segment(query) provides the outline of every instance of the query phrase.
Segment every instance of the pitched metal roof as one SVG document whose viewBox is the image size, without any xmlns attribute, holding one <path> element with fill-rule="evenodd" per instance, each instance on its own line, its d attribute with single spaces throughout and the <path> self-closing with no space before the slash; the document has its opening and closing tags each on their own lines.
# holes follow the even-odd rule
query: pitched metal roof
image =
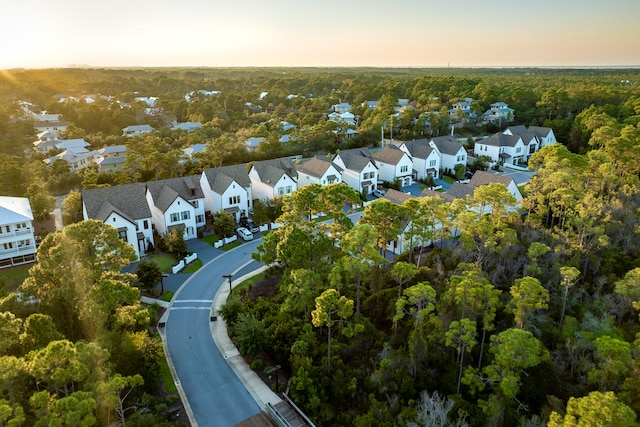
<svg viewBox="0 0 640 427">
<path fill-rule="evenodd" d="M 146 187 L 145 183 L 134 183 L 110 187 L 87 190 L 83 190 L 81 194 L 89 218 L 92 219 L 106 220 L 110 213 L 114 211 L 120 215 L 130 220 L 134 220 L 150 218 L 151 214 L 145 195 Z"/>
<path fill-rule="evenodd" d="M 0 196 L 0 224 L 9 224 L 27 221 L 31 221 L 34 219 L 29 199 L 28 198 L 18 197 Z"/>
</svg>

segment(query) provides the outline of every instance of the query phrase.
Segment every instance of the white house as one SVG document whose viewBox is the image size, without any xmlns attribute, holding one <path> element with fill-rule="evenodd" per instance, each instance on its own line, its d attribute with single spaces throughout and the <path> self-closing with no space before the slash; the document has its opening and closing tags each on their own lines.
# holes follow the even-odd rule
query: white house
<svg viewBox="0 0 640 427">
<path fill-rule="evenodd" d="M 475 172 L 468 185 L 474 188 L 474 189 L 483 185 L 487 185 L 491 183 L 498 183 L 504 185 L 512 196 L 516 199 L 517 204 L 523 200 L 523 196 L 514 180 L 512 178 L 505 176 L 479 170 Z"/>
<path fill-rule="evenodd" d="M 146 188 L 145 183 L 135 183 L 110 187 L 87 190 L 82 191 L 83 215 L 84 219 L 94 219 L 99 220 L 116 228 L 121 239 L 131 244 L 139 257 L 144 256 L 154 240 L 152 216 L 145 196 Z"/>
<path fill-rule="evenodd" d="M 429 174 L 435 178 L 439 178 L 439 172 L 441 168 L 440 155 L 437 149 L 428 144 L 427 140 L 420 140 L 423 142 L 415 141 L 407 141 L 400 144 L 399 149 L 405 152 L 411 156 L 413 162 L 412 167 L 416 174 L 416 179 L 424 180 Z"/>
<path fill-rule="evenodd" d="M 350 104 L 345 102 L 341 102 L 341 103 L 336 104 L 331 107 L 333 111 L 339 114 L 346 113 L 351 111 L 351 106 Z"/>
<path fill-rule="evenodd" d="M 303 163 L 302 163 L 296 167 L 298 174 L 298 188 L 300 188 L 310 184 L 318 184 L 323 185 L 342 182 L 342 169 L 329 159 L 325 157 L 315 157 Z"/>
<path fill-rule="evenodd" d="M 95 161 L 100 155 L 98 151 L 88 151 L 83 148 L 77 148 L 73 149 L 68 149 L 57 155 L 43 160 L 44 164 L 50 165 L 58 159 L 62 159 L 68 163 L 70 171 L 73 172 L 83 169 L 95 163 Z"/>
<path fill-rule="evenodd" d="M 411 157 L 406 152 L 399 149 L 394 146 L 388 146 L 372 155 L 378 169 L 378 179 L 392 183 L 397 179 L 402 187 L 407 186 L 412 184 L 413 166 L 413 162 Z"/>
<path fill-rule="evenodd" d="M 128 137 L 132 137 L 142 135 L 142 134 L 151 132 L 155 129 L 149 125 L 133 125 L 123 128 L 123 136 Z"/>
<path fill-rule="evenodd" d="M 156 231 L 161 235 L 169 234 L 175 228 L 182 229 L 185 240 L 197 238 L 197 228 L 205 226 L 205 209 L 204 196 L 200 187 L 199 176 L 188 176 L 150 182 L 146 183 L 146 199 L 150 209 Z"/>
<path fill-rule="evenodd" d="M 65 132 L 70 124 L 70 122 L 59 120 L 53 120 L 51 121 L 36 121 L 34 124 L 34 128 L 38 133 L 47 131 L 56 132 Z"/>
<path fill-rule="evenodd" d="M 297 182 L 298 176 L 296 169 L 290 158 L 279 158 L 276 159 L 254 162 L 249 171 L 253 195 L 257 199 L 262 200 L 285 196 L 290 194 L 298 188 Z"/>
<path fill-rule="evenodd" d="M 531 126 L 528 129 L 529 131 L 534 133 L 538 136 L 540 143 L 540 148 L 558 142 L 552 129 L 547 127 Z"/>
<path fill-rule="evenodd" d="M 36 261 L 36 247 L 33 224 L 32 223 L 34 218 L 30 204 L 29 199 L 20 197 L 16 197 L 0 196 L 0 268 L 4 268 Z"/>
<path fill-rule="evenodd" d="M 334 156 L 333 161 L 337 166 L 343 170 L 343 180 L 347 185 L 360 193 L 370 194 L 373 190 L 377 189 L 378 177 L 378 169 L 374 161 L 371 156 L 371 152 L 366 148 L 342 150 Z"/>
<path fill-rule="evenodd" d="M 224 211 L 233 215 L 238 222 L 242 216 L 247 216 L 252 209 L 253 196 L 251 182 L 246 169 L 246 165 L 239 165 L 225 166 L 207 169 L 203 173 L 200 179 L 200 185 L 204 196 L 205 210 L 215 214 L 219 212 Z"/>
<path fill-rule="evenodd" d="M 454 171 L 455 165 L 460 164 L 466 168 L 467 162 L 467 153 L 462 144 L 454 137 L 450 135 L 432 138 L 429 142 L 429 145 L 437 150 L 440 155 L 440 170 L 443 171 L 449 170 L 450 171 Z"/>
<path fill-rule="evenodd" d="M 247 139 L 244 143 L 247 148 L 247 150 L 251 152 L 256 150 L 259 146 L 265 139 L 264 137 L 251 137 Z"/>
<path fill-rule="evenodd" d="M 475 101 L 471 98 L 466 98 L 462 101 L 460 101 L 453 104 L 452 109 L 449 109 L 448 112 L 452 120 L 457 120 L 463 122 L 465 122 L 476 118 L 476 113 L 472 110 L 472 105 Z"/>
</svg>

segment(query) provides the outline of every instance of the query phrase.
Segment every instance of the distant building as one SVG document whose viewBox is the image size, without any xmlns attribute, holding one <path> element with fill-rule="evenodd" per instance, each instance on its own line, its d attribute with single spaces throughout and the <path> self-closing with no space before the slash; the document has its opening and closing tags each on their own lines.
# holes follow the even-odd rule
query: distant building
<svg viewBox="0 0 640 427">
<path fill-rule="evenodd" d="M 133 125 L 123 128 L 123 136 L 128 137 L 132 137 L 142 135 L 142 134 L 151 132 L 155 129 L 149 125 Z"/>
<path fill-rule="evenodd" d="M 34 262 L 36 259 L 36 246 L 33 226 L 32 223 L 34 219 L 30 203 L 28 198 L 0 196 L 0 268 L 4 268 Z"/>
</svg>

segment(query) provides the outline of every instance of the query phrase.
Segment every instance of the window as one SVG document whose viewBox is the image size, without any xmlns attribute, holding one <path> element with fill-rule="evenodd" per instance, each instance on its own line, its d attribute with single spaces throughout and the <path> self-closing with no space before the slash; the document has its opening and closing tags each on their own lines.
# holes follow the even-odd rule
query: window
<svg viewBox="0 0 640 427">
<path fill-rule="evenodd" d="M 279 195 L 283 195 L 284 193 L 284 188 L 282 187 L 278 187 L 277 190 L 277 194 Z"/>
<path fill-rule="evenodd" d="M 239 204 L 240 202 L 240 196 L 230 196 L 229 199 L 229 204 Z"/>
<path fill-rule="evenodd" d="M 181 214 L 182 220 L 189 220 L 190 218 L 190 212 L 188 211 L 183 211 Z"/>
<path fill-rule="evenodd" d="M 20 240 L 18 243 L 18 247 L 23 247 L 31 245 L 31 244 L 30 240 L 26 239 L 28 240 Z"/>
<path fill-rule="evenodd" d="M 126 228 L 120 228 L 122 229 L 118 229 L 118 235 L 120 239 L 126 242 L 127 240 L 127 232 Z"/>
<path fill-rule="evenodd" d="M 204 216 L 202 215 L 196 215 L 196 221 L 197 223 L 201 223 L 204 222 Z"/>
<path fill-rule="evenodd" d="M 171 222 L 175 222 L 179 221 L 179 214 L 177 213 L 171 213 L 170 216 L 170 220 Z"/>
<path fill-rule="evenodd" d="M 436 166 L 436 160 L 430 160 L 429 163 L 429 167 L 433 167 L 432 168 Z"/>
<path fill-rule="evenodd" d="M 198 208 L 198 202 L 197 200 L 193 200 L 192 203 L 195 208 Z"/>
<path fill-rule="evenodd" d="M 521 147 L 517 147 L 516 149 L 516 153 L 520 153 L 521 151 Z"/>
<path fill-rule="evenodd" d="M 3 246 L 5 250 L 12 249 L 13 247 L 13 243 L 11 242 L 7 243 L 4 243 Z"/>
<path fill-rule="evenodd" d="M 292 186 L 286 186 L 285 189 L 285 194 L 290 194 L 292 191 Z"/>
<path fill-rule="evenodd" d="M 402 167 L 401 165 L 400 172 L 402 173 L 406 173 L 408 171 L 408 167 L 407 165 L 403 165 Z"/>
<path fill-rule="evenodd" d="M 143 223 L 143 227 L 145 230 L 149 229 L 149 225 L 148 220 L 144 220 Z"/>
</svg>

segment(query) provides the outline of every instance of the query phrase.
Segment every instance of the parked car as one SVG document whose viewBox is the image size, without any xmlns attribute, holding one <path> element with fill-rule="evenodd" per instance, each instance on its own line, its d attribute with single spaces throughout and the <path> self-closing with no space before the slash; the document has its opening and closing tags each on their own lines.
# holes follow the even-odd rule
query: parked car
<svg viewBox="0 0 640 427">
<path fill-rule="evenodd" d="M 379 198 L 384 196 L 385 195 L 385 191 L 377 189 L 376 189 L 372 191 L 373 196 L 374 196 Z"/>
<path fill-rule="evenodd" d="M 238 227 L 236 231 L 238 235 L 242 240 L 247 241 L 253 240 L 253 236 L 252 232 L 248 229 L 244 227 Z"/>
</svg>

